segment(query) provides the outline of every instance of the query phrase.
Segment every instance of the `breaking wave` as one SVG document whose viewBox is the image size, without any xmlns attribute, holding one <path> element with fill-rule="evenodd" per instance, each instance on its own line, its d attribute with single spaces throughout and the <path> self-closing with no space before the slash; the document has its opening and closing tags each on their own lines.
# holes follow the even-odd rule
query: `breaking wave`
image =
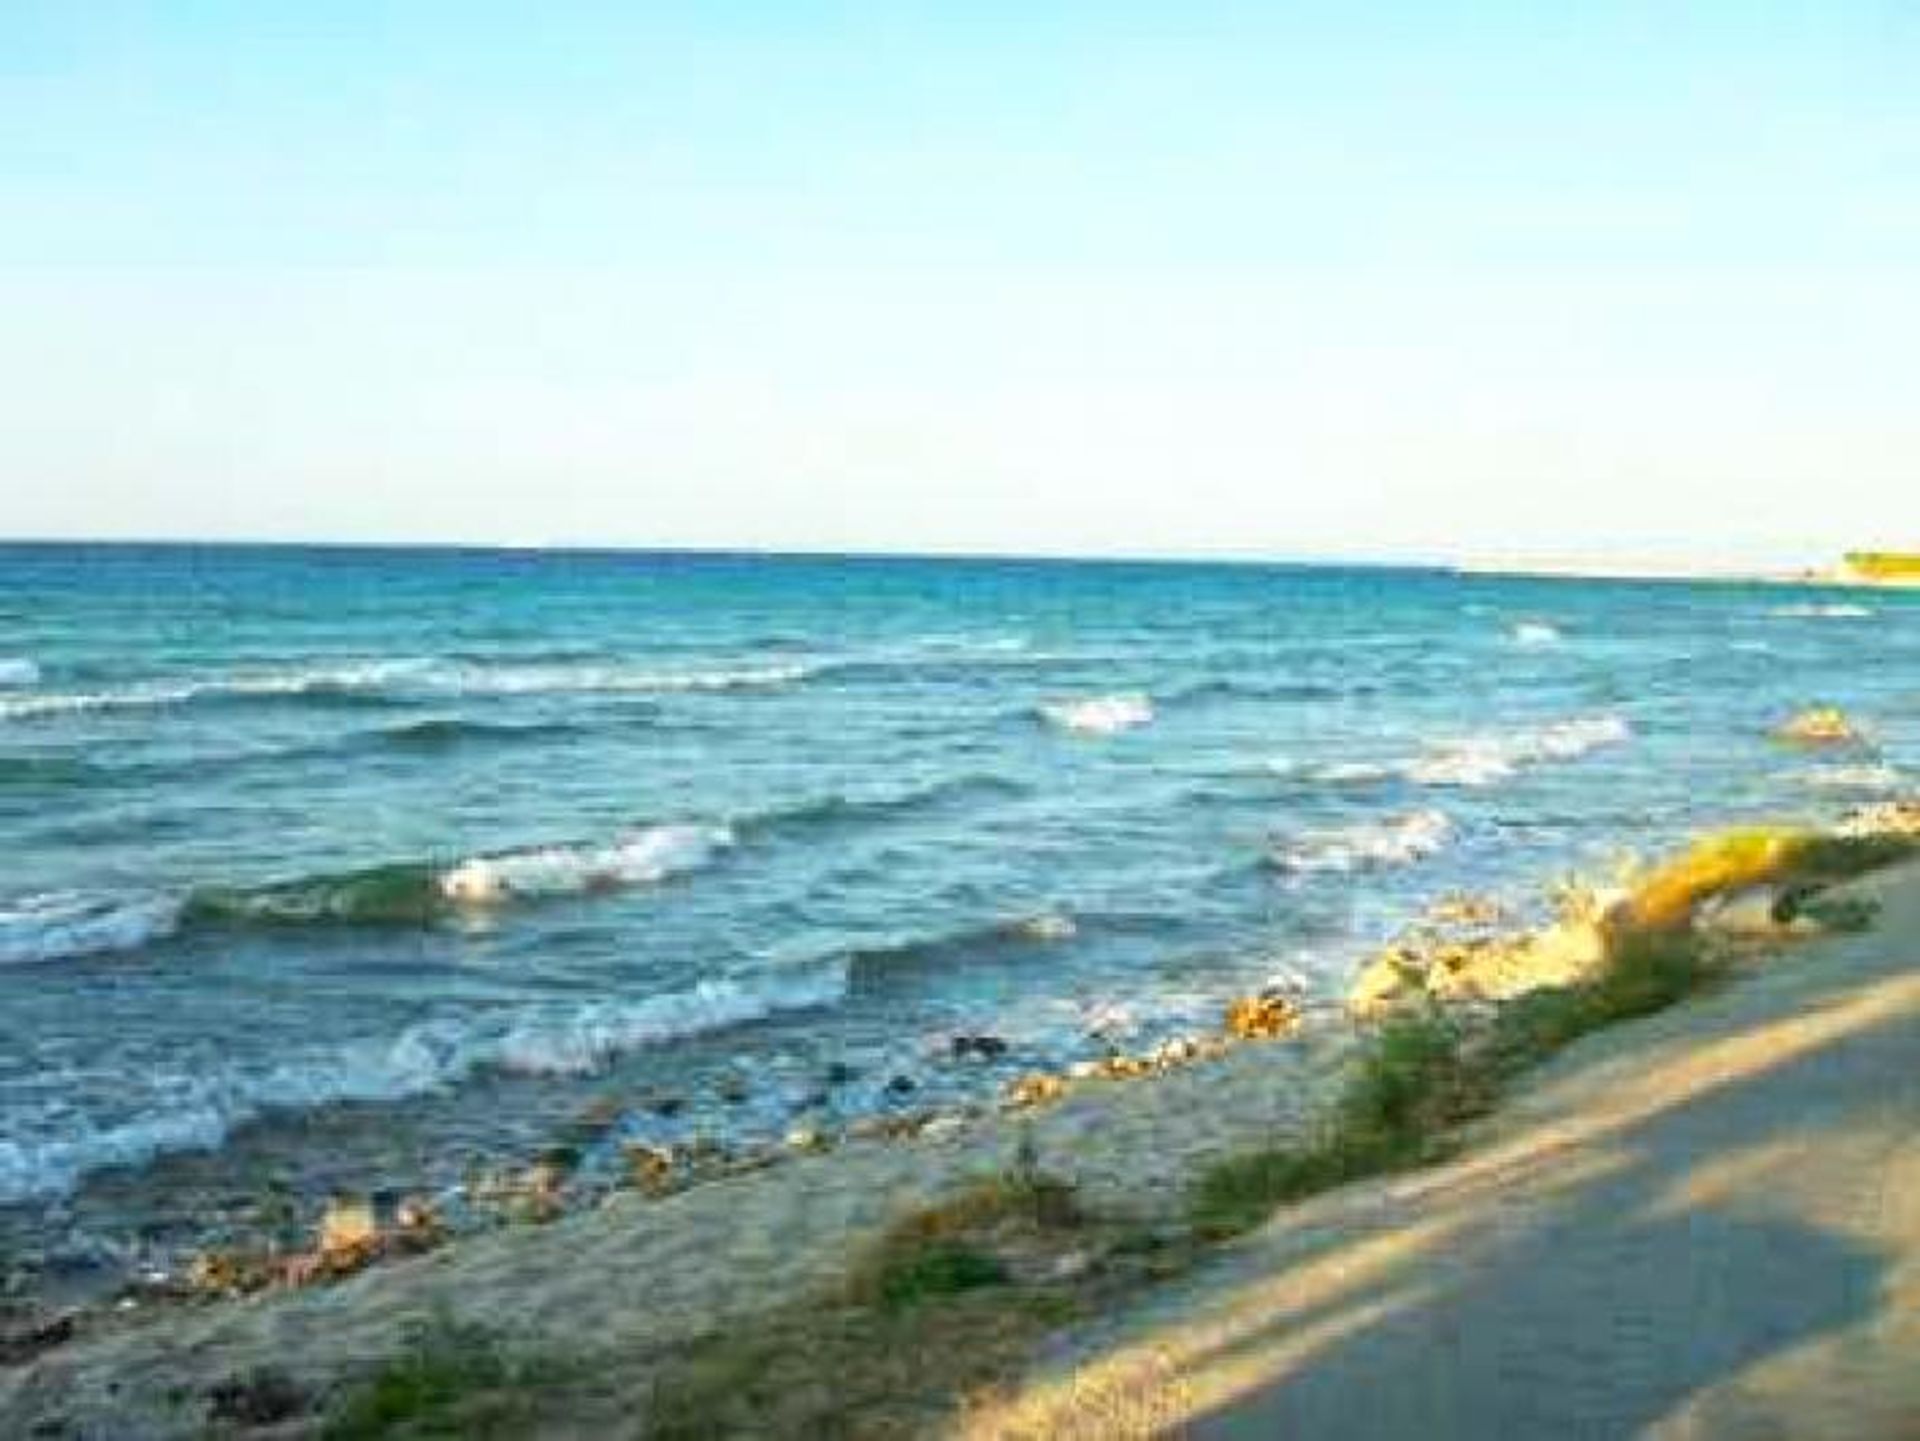
<svg viewBox="0 0 1920 1441">
<path fill-rule="evenodd" d="M 1513 626 L 1509 634 L 1514 644 L 1524 648 L 1544 648 L 1559 644 L 1562 639 L 1562 632 L 1554 625 L 1543 622 L 1522 622 Z"/>
<path fill-rule="evenodd" d="M 398 703 L 447 697 L 585 693 L 677 693 L 777 688 L 797 683 L 814 674 L 814 666 L 791 664 L 684 670 L 662 670 L 617 663 L 483 664 L 410 657 L 278 670 L 239 672 L 209 677 L 155 679 L 95 691 L 46 693 L 0 698 L 0 720 L 20 720 L 75 713 L 168 707 L 216 700 L 321 699 Z"/>
<path fill-rule="evenodd" d="M 705 864 L 715 851 L 733 845 L 733 832 L 723 827 L 669 825 L 650 828 L 605 845 L 582 847 L 556 846 L 469 859 L 433 878 L 439 896 L 457 904 L 498 904 L 519 897 L 535 898 L 593 893 L 652 883 Z"/>
<path fill-rule="evenodd" d="M 1875 613 L 1872 607 L 1850 602 L 1803 602 L 1774 607 L 1769 613 L 1777 617 L 1808 619 L 1856 619 L 1872 617 Z"/>
<path fill-rule="evenodd" d="M 1041 704 L 1039 709 L 1043 718 L 1061 729 L 1084 734 L 1112 735 L 1149 724 L 1156 716 L 1150 698 L 1143 694 L 1130 693 Z"/>
<path fill-rule="evenodd" d="M 1627 720 L 1613 714 L 1570 719 L 1534 729 L 1465 737 L 1436 744 L 1401 766 L 1401 774 L 1417 784 L 1436 786 L 1483 787 L 1506 780 L 1528 765 L 1575 760 L 1597 749 L 1626 743 L 1634 734 Z"/>
<path fill-rule="evenodd" d="M 38 963 L 82 955 L 130 952 L 172 933 L 179 922 L 180 904 L 164 897 L 125 899 L 50 892 L 0 906 L 0 965 Z"/>
<path fill-rule="evenodd" d="M 1800 779 L 1803 784 L 1816 789 L 1835 791 L 1891 791 L 1902 787 L 1905 779 L 1901 771 L 1887 764 L 1847 765 L 1819 766 L 1801 774 Z"/>
<path fill-rule="evenodd" d="M 0 1139 L 0 1204 L 65 1193 L 89 1172 L 117 1165 L 139 1165 L 169 1151 L 216 1148 L 238 1127 L 277 1112 L 307 1111 L 334 1103 L 395 1101 L 452 1087 L 482 1069 L 537 1075 L 592 1073 L 629 1051 L 798 1011 L 836 1005 L 846 996 L 845 972 L 819 972 L 712 978 L 687 989 L 629 1001 L 604 1001 L 516 1012 L 511 1018 L 484 1020 L 443 1019 L 416 1024 L 395 1038 L 355 1041 L 332 1051 L 263 1068 L 212 1076 L 179 1075 L 157 1078 L 149 1084 L 167 1097 L 164 1103 L 117 1125 L 76 1128 L 64 1117 L 57 1139 Z"/>
<path fill-rule="evenodd" d="M 1409 865 L 1440 853 L 1453 838 L 1453 821 L 1437 810 L 1419 810 L 1410 814 L 1329 831 L 1311 831 L 1282 843 L 1273 850 L 1273 862 L 1280 869 L 1301 875 L 1323 871 L 1363 871 L 1384 865 Z"/>
<path fill-rule="evenodd" d="M 1309 762 L 1283 757 L 1265 761 L 1264 770 L 1271 775 L 1336 788 L 1368 787 L 1398 780 L 1431 787 L 1487 787 L 1509 779 L 1528 766 L 1575 760 L 1595 750 L 1628 742 L 1633 734 L 1630 723 L 1615 714 L 1576 718 L 1512 732 L 1494 732 L 1434 742 L 1414 756 L 1397 759 Z"/>
<path fill-rule="evenodd" d="M 26 687 L 38 684 L 42 674 L 37 664 L 30 659 L 19 657 L 0 657 L 0 688 Z"/>
<path fill-rule="evenodd" d="M 470 857 L 451 866 L 410 861 L 250 887 L 206 887 L 179 897 L 94 897 L 66 894 L 33 896 L 0 908 L 0 965 L 42 962 L 135 950 L 189 928 L 370 927 L 431 924 L 470 908 L 491 908 L 512 902 L 600 893 L 657 883 L 705 864 L 716 852 L 733 844 L 733 833 L 725 827 L 662 824 L 602 844 L 543 847 Z"/>
<path fill-rule="evenodd" d="M 1275 867 L 1291 873 L 1350 872 L 1366 869 L 1410 864 L 1438 853 L 1451 841 L 1455 826 L 1445 814 L 1436 810 L 1422 810 L 1380 822 L 1366 823 L 1338 829 L 1306 833 L 1281 844 L 1271 854 Z"/>
</svg>

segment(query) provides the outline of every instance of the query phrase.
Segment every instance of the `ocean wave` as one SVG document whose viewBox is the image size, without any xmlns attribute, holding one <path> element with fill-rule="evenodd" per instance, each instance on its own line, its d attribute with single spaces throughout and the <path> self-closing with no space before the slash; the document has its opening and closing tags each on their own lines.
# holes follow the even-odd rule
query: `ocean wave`
<svg viewBox="0 0 1920 1441">
<path fill-rule="evenodd" d="M 1065 943 L 1078 937 L 1089 920 L 1060 909 L 1047 909 L 929 934 L 914 935 L 859 946 L 847 952 L 844 958 L 852 989 L 863 994 L 882 987 L 907 983 L 930 969 L 942 970 L 961 962 L 1031 951 L 1035 948 Z"/>
<path fill-rule="evenodd" d="M 485 1069 L 535 1075 L 592 1073 L 633 1050 L 766 1019 L 783 1013 L 837 1005 L 846 995 L 845 972 L 823 970 L 804 973 L 712 978 L 687 989 L 628 1001 L 606 1001 L 532 1009 L 505 1019 L 475 1020 L 447 1018 L 418 1023 L 391 1039 L 371 1038 L 268 1067 L 216 1075 L 176 1075 L 150 1079 L 149 1088 L 166 1098 L 143 1114 L 107 1127 L 78 1126 L 62 1116 L 60 1136 L 36 1140 L 0 1138 L 0 1204 L 67 1193 L 88 1173 L 114 1166 L 143 1164 L 166 1152 L 217 1148 L 235 1129 L 273 1114 L 301 1112 L 343 1102 L 391 1102 L 444 1090 Z"/>
<path fill-rule="evenodd" d="M 1267 761 L 1265 768 L 1272 775 L 1335 787 L 1354 787 L 1375 785 L 1400 777 L 1405 769 L 1400 763 L 1384 761 L 1339 761 L 1310 763 L 1282 757 Z"/>
<path fill-rule="evenodd" d="M 178 897 L 161 895 L 112 897 L 53 894 L 33 896 L 0 907 L 0 965 L 51 961 L 134 950 L 189 929 L 428 926 L 470 909 L 492 908 L 515 901 L 586 895 L 652 884 L 697 868 L 735 840 L 728 827 L 662 824 L 601 844 L 543 847 L 471 857 L 449 867 L 426 862 L 403 862 L 246 887 L 201 887 Z"/>
<path fill-rule="evenodd" d="M 1524 766 L 1577 759 L 1595 750 L 1625 743 L 1633 737 L 1630 723 L 1615 714 L 1573 718 L 1533 729 L 1465 737 L 1433 744 L 1426 752 L 1403 763 L 1401 774 L 1417 784 L 1448 787 L 1485 787 L 1513 777 Z"/>
<path fill-rule="evenodd" d="M 604 845 L 547 847 L 471 858 L 439 874 L 434 880 L 440 895 L 455 904 L 494 905 L 520 897 L 535 898 L 593 893 L 653 883 L 705 864 L 715 851 L 732 845 L 735 837 L 729 828 L 686 825 L 655 826 Z"/>
<path fill-rule="evenodd" d="M 723 978 L 703 981 L 691 989 L 632 1001 L 609 1001 L 584 1004 L 567 1013 L 522 1020 L 489 1045 L 489 1063 L 520 1074 L 573 1075 L 596 1073 L 622 1054 L 666 1041 L 730 1028 L 784 1013 L 830 1007 L 845 999 L 849 981 L 844 969 L 820 968 L 747 980 Z"/>
<path fill-rule="evenodd" d="M 790 664 L 667 670 L 613 663 L 475 664 L 428 658 L 409 658 L 234 673 L 208 677 L 155 679 L 95 691 L 46 693 L 0 698 L 0 720 L 19 720 L 92 712 L 171 707 L 209 701 L 292 699 L 398 703 L 461 696 L 512 696 L 546 694 L 665 694 L 781 688 L 804 680 L 817 672 L 813 665 Z"/>
<path fill-rule="evenodd" d="M 38 684 L 41 678 L 40 668 L 32 659 L 21 657 L 0 657 L 0 688 L 11 688 L 32 686 Z"/>
<path fill-rule="evenodd" d="M 473 742 L 508 742 L 552 737 L 574 733 L 578 728 L 563 722 L 492 722 L 460 717 L 439 717 L 374 728 L 345 738 L 346 745 L 390 746 L 403 749 L 436 750 Z"/>
<path fill-rule="evenodd" d="M 1061 729 L 1084 734 L 1112 735 L 1150 723 L 1156 717 L 1150 697 L 1138 692 L 1045 703 L 1038 708 L 1043 718 Z"/>
<path fill-rule="evenodd" d="M 1429 857 L 1444 849 L 1454 834 L 1453 822 L 1438 810 L 1422 810 L 1383 821 L 1364 823 L 1338 829 L 1305 833 L 1279 845 L 1271 855 L 1276 868 L 1292 873 L 1349 872 L 1370 868 L 1407 865 Z"/>
<path fill-rule="evenodd" d="M 1432 787 L 1485 787 L 1510 779 L 1526 766 L 1575 760 L 1595 750 L 1628 742 L 1634 733 L 1624 717 L 1608 714 L 1567 719 L 1535 728 L 1467 736 L 1433 742 L 1416 755 L 1394 759 L 1363 759 L 1310 762 L 1288 757 L 1270 758 L 1262 768 L 1270 775 L 1331 788 L 1368 787 L 1398 780 Z"/>
<path fill-rule="evenodd" d="M 0 907 L 0 965 L 40 963 L 82 955 L 130 952 L 172 933 L 180 921 L 179 903 L 163 897 L 129 898 L 79 895 L 72 893 L 42 893 Z"/>
<path fill-rule="evenodd" d="M 1563 638 L 1562 633 L 1556 626 L 1545 622 L 1529 621 L 1515 624 L 1508 634 L 1514 644 L 1523 648 L 1543 648 L 1558 645 Z"/>
<path fill-rule="evenodd" d="M 1768 613 L 1776 617 L 1806 619 L 1855 619 L 1870 618 L 1876 613 L 1872 607 L 1852 602 L 1806 602 L 1776 606 Z"/>
<path fill-rule="evenodd" d="M 1891 791 L 1900 788 L 1906 782 L 1903 773 L 1893 766 L 1884 764 L 1852 765 L 1841 764 L 1817 767 L 1802 773 L 1799 778 L 1802 784 L 1822 790 L 1859 791 Z"/>
<path fill-rule="evenodd" d="M 896 791 L 853 795 L 837 792 L 737 818 L 733 824 L 737 830 L 759 832 L 865 823 L 907 816 L 973 800 L 1016 798 L 1028 794 L 1028 787 L 1005 776 L 983 773 L 942 779 Z"/>
</svg>

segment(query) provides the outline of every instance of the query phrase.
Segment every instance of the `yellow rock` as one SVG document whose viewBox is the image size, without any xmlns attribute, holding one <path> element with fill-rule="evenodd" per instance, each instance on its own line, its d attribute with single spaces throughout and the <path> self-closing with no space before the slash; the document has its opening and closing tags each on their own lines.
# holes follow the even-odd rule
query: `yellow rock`
<svg viewBox="0 0 1920 1441">
<path fill-rule="evenodd" d="M 1018 1078 L 1007 1087 L 1005 1098 L 1008 1105 L 1015 1108 L 1027 1108 L 1051 1103 L 1065 1094 L 1066 1082 L 1060 1076 L 1041 1072 L 1035 1072 Z"/>
<path fill-rule="evenodd" d="M 1241 1040 L 1272 1039 L 1287 1035 L 1297 1027 L 1301 1016 L 1298 1006 L 1285 996 L 1270 992 L 1238 998 L 1231 1002 L 1226 1012 L 1225 1027 L 1229 1034 Z"/>
<path fill-rule="evenodd" d="M 361 1252 L 377 1248 L 379 1241 L 379 1229 L 372 1208 L 365 1200 L 351 1197 L 336 1197 L 329 1204 L 320 1221 L 316 1241 L 321 1256 L 345 1258 Z"/>
<path fill-rule="evenodd" d="M 1776 738 L 1792 744 L 1812 745 L 1857 744 L 1864 740 L 1863 734 L 1844 712 L 1834 707 L 1817 707 L 1803 711 L 1784 722 L 1774 732 Z"/>
</svg>

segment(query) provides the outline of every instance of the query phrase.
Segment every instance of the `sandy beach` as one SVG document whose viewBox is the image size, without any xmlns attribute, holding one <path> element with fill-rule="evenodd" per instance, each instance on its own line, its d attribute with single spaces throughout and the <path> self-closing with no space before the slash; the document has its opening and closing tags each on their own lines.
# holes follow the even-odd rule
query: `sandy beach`
<svg viewBox="0 0 1920 1441">
<path fill-rule="evenodd" d="M 1400 1435 L 1418 1417 L 1444 1434 L 1901 1435 L 1920 1417 L 1913 1324 L 1920 1218 L 1913 1206 L 1920 1127 L 1920 986 L 1910 960 L 1920 936 L 1920 869 L 1904 868 L 1855 884 L 1882 912 L 1872 932 L 1790 945 L 1744 967 L 1725 990 L 1586 1039 L 1530 1078 L 1448 1166 L 1341 1190 L 1294 1208 L 1108 1322 L 1054 1337 L 1033 1376 L 961 1422 L 970 1435 Z M 1302 1131 L 1352 1051 L 1352 1028 L 1325 1017 L 1285 1040 L 1247 1043 L 1147 1080 L 1080 1082 L 1058 1103 L 1029 1113 L 983 1116 L 906 1142 L 859 1141 L 655 1199 L 624 1191 L 593 1212 L 462 1238 L 428 1255 L 379 1265 L 337 1284 L 87 1318 L 78 1335 L 0 1372 L 0 1421 L 10 1433 L 161 1437 L 205 1434 L 208 1397 L 233 1378 L 272 1371 L 323 1397 L 393 1353 L 425 1318 L 439 1314 L 560 1355 L 621 1358 L 596 1412 L 551 1416 L 536 1429 L 560 1435 L 634 1430 L 652 1363 L 697 1336 L 752 1327 L 756 1316 L 836 1285 L 858 1248 L 891 1218 L 1007 1166 L 1025 1131 L 1048 1171 L 1074 1182 L 1088 1208 L 1150 1226 L 1176 1224 L 1195 1172 L 1223 1155 Z M 319 1411 L 287 1418 L 273 1434 L 303 1435 L 321 1425 Z"/>
</svg>

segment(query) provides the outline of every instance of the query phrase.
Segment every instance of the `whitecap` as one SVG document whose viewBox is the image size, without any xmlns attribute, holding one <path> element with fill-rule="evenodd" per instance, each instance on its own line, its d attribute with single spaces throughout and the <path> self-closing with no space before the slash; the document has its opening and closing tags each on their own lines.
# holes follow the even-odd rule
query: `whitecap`
<svg viewBox="0 0 1920 1441">
<path fill-rule="evenodd" d="M 1525 648 L 1544 648 L 1559 644 L 1562 639 L 1562 632 L 1552 624 L 1531 621 L 1517 623 L 1511 628 L 1510 637 L 1515 645 Z"/>
<path fill-rule="evenodd" d="M 41 678 L 40 668 L 33 660 L 23 657 L 0 657 L 0 688 L 28 687 L 38 684 Z"/>
<path fill-rule="evenodd" d="M 179 923 L 179 903 L 163 897 L 136 898 L 91 896 L 62 892 L 32 895 L 0 906 L 0 965 L 39 963 L 88 955 L 131 951 L 171 933 Z"/>
<path fill-rule="evenodd" d="M 1522 766 L 1577 759 L 1597 749 L 1622 744 L 1632 739 L 1632 727 L 1623 717 L 1609 714 L 1567 719 L 1532 729 L 1465 737 L 1433 744 L 1425 753 L 1404 763 L 1403 774 L 1418 784 L 1438 786 L 1484 787 L 1512 777 Z"/>
<path fill-rule="evenodd" d="M 1852 602 L 1805 602 L 1774 607 L 1769 613 L 1777 617 L 1807 619 L 1853 619 L 1870 618 L 1876 613 L 1872 607 Z"/>
<path fill-rule="evenodd" d="M 578 894 L 650 884 L 705 864 L 715 851 L 734 844 L 730 828 L 662 824 L 601 846 L 556 846 L 470 858 L 440 874 L 437 883 L 442 895 L 455 902 L 480 905 L 497 904 L 517 896 L 536 897 Z"/>
<path fill-rule="evenodd" d="M 1854 791 L 1889 791 L 1897 789 L 1904 783 L 1904 775 L 1892 765 L 1871 764 L 1867 765 L 1837 765 L 1817 767 L 1801 774 L 1800 779 L 1803 784 L 1816 789 Z"/>
<path fill-rule="evenodd" d="M 838 1004 L 847 994 L 844 970 L 708 979 L 688 989 L 630 1001 L 605 1001 L 520 1013 L 507 1022 L 443 1018 L 417 1024 L 391 1038 L 371 1037 L 262 1068 L 138 1077 L 150 1098 L 145 1112 L 107 1126 L 78 1122 L 66 1111 L 42 1119 L 40 1129 L 59 1132 L 31 1138 L 32 1122 L 10 1116 L 9 1137 L 0 1140 L 0 1205 L 67 1192 L 87 1173 L 112 1166 L 142 1164 L 165 1152 L 218 1148 L 236 1128 L 274 1112 L 310 1110 L 342 1101 L 394 1101 L 444 1090 L 486 1067 L 532 1074 L 579 1074 L 599 1069 L 623 1052 L 795 1011 Z"/>
<path fill-rule="evenodd" d="M 1076 733 L 1110 735 L 1149 724 L 1156 716 L 1150 698 L 1143 694 L 1131 693 L 1047 703 L 1039 707 L 1043 717 L 1056 726 Z"/>
<path fill-rule="evenodd" d="M 622 664 L 479 665 L 422 658 L 391 658 L 282 669 L 248 670 L 218 676 L 152 679 L 95 691 L 40 694 L 0 699 L 0 719 L 22 719 L 87 712 L 168 707 L 211 698 L 242 698 L 334 694 L 407 697 L 589 693 L 678 693 L 780 688 L 806 679 L 816 672 L 813 666 L 796 664 L 666 670 Z"/>
<path fill-rule="evenodd" d="M 1347 872 L 1375 867 L 1411 864 L 1438 853 L 1449 843 L 1454 831 L 1453 822 L 1442 812 L 1428 809 L 1378 822 L 1363 823 L 1344 828 L 1306 833 L 1281 845 L 1274 853 L 1274 863 L 1282 870 L 1298 873 Z"/>
<path fill-rule="evenodd" d="M 492 1061 L 504 1069 L 525 1074 L 591 1074 L 624 1053 L 667 1040 L 728 1028 L 787 1012 L 833 1006 L 845 998 L 848 982 L 844 968 L 817 968 L 750 979 L 717 978 L 700 982 L 691 989 L 637 1000 L 589 1003 L 562 1014 L 530 1017 L 513 1026 L 492 1049 Z"/>
</svg>

